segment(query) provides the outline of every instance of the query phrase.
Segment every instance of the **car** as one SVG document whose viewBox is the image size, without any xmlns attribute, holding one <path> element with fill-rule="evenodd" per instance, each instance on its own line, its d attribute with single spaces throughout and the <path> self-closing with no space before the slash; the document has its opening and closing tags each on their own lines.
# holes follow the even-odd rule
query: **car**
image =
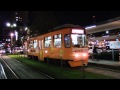
<svg viewBox="0 0 120 90">
<path fill-rule="evenodd" d="M 2 54 L 5 54 L 6 53 L 5 49 L 4 49 L 0 50 L 1 55 Z"/>
</svg>

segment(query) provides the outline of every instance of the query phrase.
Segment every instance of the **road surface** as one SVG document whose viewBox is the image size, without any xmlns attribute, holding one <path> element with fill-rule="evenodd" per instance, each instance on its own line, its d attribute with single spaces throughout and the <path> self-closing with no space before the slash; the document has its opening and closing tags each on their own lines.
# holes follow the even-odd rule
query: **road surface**
<svg viewBox="0 0 120 90">
<path fill-rule="evenodd" d="M 10 70 L 11 68 L 13 75 L 14 73 L 14 77 L 11 77 L 13 79 L 17 78 L 22 79 L 54 79 L 49 76 L 40 72 L 41 71 L 38 71 L 32 68 L 27 66 L 16 60 L 14 60 L 5 55 L 1 57 L 3 58 L 1 60 L 3 64 L 4 62 L 4 66 L 2 67 L 6 67 L 5 64 L 6 63 L 9 68 Z M 10 79 L 10 77 L 8 71 L 4 71 L 7 73 L 6 76 L 9 76 Z"/>
</svg>

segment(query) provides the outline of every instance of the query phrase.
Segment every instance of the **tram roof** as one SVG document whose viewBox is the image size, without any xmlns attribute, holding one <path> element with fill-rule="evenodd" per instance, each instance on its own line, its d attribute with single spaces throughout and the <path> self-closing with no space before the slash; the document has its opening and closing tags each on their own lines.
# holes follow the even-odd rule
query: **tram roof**
<svg viewBox="0 0 120 90">
<path fill-rule="evenodd" d="M 72 24 L 63 24 L 65 25 L 61 25 L 59 26 L 54 28 L 53 31 L 60 30 L 58 29 L 70 28 L 81 28 L 81 26 Z"/>
<path fill-rule="evenodd" d="M 59 26 L 58 26 L 52 29 L 47 30 L 50 32 L 46 32 L 48 33 L 51 32 L 63 29 L 68 28 L 85 28 L 78 25 L 70 24 L 64 24 Z M 33 37 L 35 38 L 39 37 L 41 35 L 41 36 L 45 34 L 47 33 L 45 33 L 35 36 Z M 32 36 L 31 39 L 33 38 Z"/>
</svg>

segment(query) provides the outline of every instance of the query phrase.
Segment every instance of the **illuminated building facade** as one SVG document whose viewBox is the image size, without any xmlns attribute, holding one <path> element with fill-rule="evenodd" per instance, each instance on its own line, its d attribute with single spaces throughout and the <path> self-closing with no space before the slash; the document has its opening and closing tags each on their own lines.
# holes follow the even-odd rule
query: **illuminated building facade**
<svg viewBox="0 0 120 90">
<path fill-rule="evenodd" d="M 19 37 L 18 35 L 19 39 L 18 42 L 19 44 L 23 44 L 24 42 L 24 40 L 27 34 L 28 26 L 28 21 L 29 23 L 28 16 L 28 11 L 15 11 L 15 20 L 17 24 L 17 30 L 19 34 L 18 33 Z M 26 30 L 26 28 L 27 28 L 27 29 Z"/>
<path fill-rule="evenodd" d="M 89 27 L 86 27 L 88 39 L 89 39 L 89 47 L 90 47 L 95 44 L 99 45 L 98 46 L 98 48 L 100 48 L 104 49 L 102 48 L 109 49 L 109 45 L 111 41 L 120 41 L 120 17 L 116 17 L 116 18 L 108 20 L 104 22 L 94 25 L 94 28 L 93 26 Z"/>
</svg>

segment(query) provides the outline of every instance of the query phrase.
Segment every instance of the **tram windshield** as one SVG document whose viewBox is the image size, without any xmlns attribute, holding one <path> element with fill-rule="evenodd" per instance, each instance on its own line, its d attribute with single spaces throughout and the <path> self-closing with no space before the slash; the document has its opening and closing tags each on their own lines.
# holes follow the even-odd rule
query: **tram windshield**
<svg viewBox="0 0 120 90">
<path fill-rule="evenodd" d="M 77 34 L 71 34 L 72 42 L 73 47 L 82 48 L 86 47 L 87 45 L 87 40 L 85 35 Z"/>
</svg>

